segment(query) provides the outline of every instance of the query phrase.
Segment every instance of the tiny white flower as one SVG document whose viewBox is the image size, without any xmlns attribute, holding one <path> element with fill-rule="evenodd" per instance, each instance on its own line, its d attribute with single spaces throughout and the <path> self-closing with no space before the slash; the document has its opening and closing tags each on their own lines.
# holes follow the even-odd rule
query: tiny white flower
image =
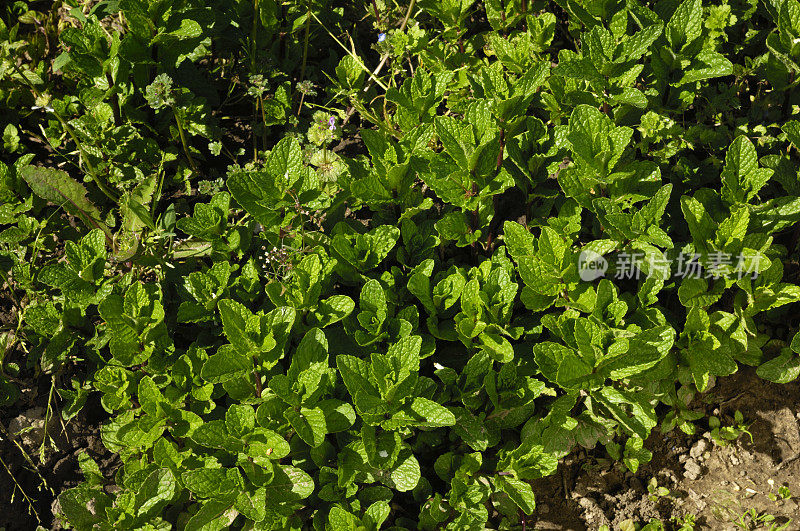
<svg viewBox="0 0 800 531">
<path fill-rule="evenodd" d="M 381 458 L 385 458 L 388 457 L 388 452 L 384 450 L 380 450 L 378 454 Z"/>
<path fill-rule="evenodd" d="M 438 370 L 444 369 L 444 366 L 438 363 L 434 363 L 434 367 Z"/>
<path fill-rule="evenodd" d="M 54 110 L 52 107 L 48 106 L 39 106 L 35 105 L 31 107 L 31 110 L 35 110 L 42 109 L 46 111 L 47 112 L 54 112 Z"/>
</svg>

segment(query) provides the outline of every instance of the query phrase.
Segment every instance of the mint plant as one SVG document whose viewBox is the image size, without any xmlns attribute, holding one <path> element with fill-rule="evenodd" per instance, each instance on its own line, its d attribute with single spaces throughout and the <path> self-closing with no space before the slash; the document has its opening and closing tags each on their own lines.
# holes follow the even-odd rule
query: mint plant
<svg viewBox="0 0 800 531">
<path fill-rule="evenodd" d="M 800 228 L 798 56 L 797 0 L 713 4 L 696 0 L 668 2 L 432 2 L 336 4 L 325 2 L 152 2 L 126 0 L 34 14 L 20 4 L 0 14 L 0 95 L 3 160 L 0 164 L 0 303 L 8 319 L 0 319 L 0 405 L 13 407 L 42 373 L 63 421 L 91 412 L 106 450 L 119 454 L 120 467 L 112 473 L 86 453 L 78 459 L 85 481 L 58 494 L 61 521 L 74 529 L 520 529 L 536 511 L 535 480 L 554 474 L 560 461 L 579 447 L 611 458 L 634 473 L 651 460 L 652 439 L 675 428 L 692 435 L 707 419 L 695 400 L 746 365 L 777 386 L 800 377 L 798 256 Z M 719 442 L 734 439 L 747 429 L 740 417 L 728 428 L 712 417 L 707 422 Z"/>
</svg>

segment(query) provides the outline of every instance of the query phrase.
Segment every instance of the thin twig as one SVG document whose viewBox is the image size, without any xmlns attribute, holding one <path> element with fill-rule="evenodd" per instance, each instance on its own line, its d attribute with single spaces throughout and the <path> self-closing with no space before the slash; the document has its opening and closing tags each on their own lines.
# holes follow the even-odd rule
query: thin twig
<svg viewBox="0 0 800 531">
<path fill-rule="evenodd" d="M 358 56 L 357 54 L 350 50 L 323 24 L 313 11 L 311 11 L 311 14 L 324 30 L 350 55 L 358 62 L 359 66 L 368 73 L 373 81 L 374 81 L 385 90 L 387 90 L 387 87 L 371 73 Z"/>
<path fill-rule="evenodd" d="M 14 483 L 16 489 L 19 489 L 29 506 L 29 511 L 33 511 L 32 512 L 38 523 L 41 523 L 38 512 L 36 510 L 33 502 L 18 482 L 0 455 L 0 463 L 6 471 L 11 478 Z"/>
<path fill-rule="evenodd" d="M 380 82 L 376 77 L 386 62 L 389 56 L 388 52 L 387 54 L 384 54 L 379 64 L 376 68 L 370 75 L 370 79 L 366 84 L 363 92 L 368 91 L 373 81 L 375 82 L 385 90 L 388 88 Z M 399 28 L 399 31 L 404 31 L 415 4 L 416 0 L 411 0 L 403 20 Z M 342 124 L 343 127 L 355 111 L 355 107 L 350 107 L 347 112 Z"/>
</svg>

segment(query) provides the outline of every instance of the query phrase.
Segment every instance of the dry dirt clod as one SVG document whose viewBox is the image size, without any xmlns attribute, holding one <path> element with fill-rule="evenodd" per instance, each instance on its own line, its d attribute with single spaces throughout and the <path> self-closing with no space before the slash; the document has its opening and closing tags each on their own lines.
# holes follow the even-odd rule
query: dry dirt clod
<svg viewBox="0 0 800 531">
<path fill-rule="evenodd" d="M 702 472 L 701 466 L 693 459 L 688 459 L 684 465 L 684 477 L 691 480 L 695 480 L 699 478 Z"/>
<path fill-rule="evenodd" d="M 694 444 L 690 450 L 690 456 L 695 459 L 699 458 L 703 453 L 706 449 L 709 443 L 704 439 L 700 439 Z"/>
<path fill-rule="evenodd" d="M 41 407 L 34 407 L 27 410 L 20 415 L 9 421 L 8 431 L 12 434 L 18 436 L 22 443 L 26 446 L 30 448 L 36 447 L 43 442 L 45 434 L 45 409 Z M 57 421 L 54 416 L 50 420 L 49 433 L 53 434 L 57 428 Z"/>
</svg>

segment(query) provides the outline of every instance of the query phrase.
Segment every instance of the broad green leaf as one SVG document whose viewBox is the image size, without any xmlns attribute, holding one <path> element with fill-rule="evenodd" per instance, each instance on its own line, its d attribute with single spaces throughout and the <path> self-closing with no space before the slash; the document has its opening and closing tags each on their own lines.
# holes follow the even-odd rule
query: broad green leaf
<svg viewBox="0 0 800 531">
<path fill-rule="evenodd" d="M 476 451 L 483 451 L 488 448 L 489 440 L 489 433 L 482 421 L 467 410 L 463 408 L 450 408 L 455 415 L 455 423 L 453 429 L 456 434 L 465 442 Z"/>
<path fill-rule="evenodd" d="M 707 242 L 712 242 L 716 233 L 717 225 L 706 211 L 705 207 L 696 198 L 687 196 L 681 196 L 681 208 L 687 223 L 695 245 L 699 251 L 707 251 Z"/>
<path fill-rule="evenodd" d="M 325 413 L 319 408 L 307 409 L 309 408 L 301 408 L 299 412 L 293 409 L 288 409 L 285 414 L 286 417 L 299 437 L 307 444 L 313 448 L 320 446 L 324 442 L 327 431 Z"/>
<path fill-rule="evenodd" d="M 656 424 L 656 415 L 651 405 L 646 400 L 646 396 L 640 396 L 611 387 L 605 386 L 597 392 L 593 392 L 592 396 L 600 403 L 608 409 L 612 415 L 628 433 L 636 435 L 643 439 L 647 439 L 650 431 Z"/>
<path fill-rule="evenodd" d="M 406 492 L 415 488 L 420 480 L 420 467 L 418 461 L 413 455 L 410 454 L 403 458 L 400 462 L 391 472 L 390 477 L 392 486 L 400 492 Z"/>
<path fill-rule="evenodd" d="M 536 507 L 534 494 L 530 484 L 510 476 L 499 476 L 497 480 L 501 488 L 522 511 L 528 515 L 532 514 Z"/>
<path fill-rule="evenodd" d="M 253 491 L 240 491 L 236 499 L 235 508 L 249 519 L 257 523 L 265 520 L 267 515 L 266 492 L 266 488 L 260 488 Z"/>
<path fill-rule="evenodd" d="M 750 140 L 743 135 L 736 138 L 728 149 L 726 156 L 726 162 L 721 176 L 722 182 L 722 198 L 731 204 L 748 202 L 756 195 L 772 175 L 773 171 L 765 168 L 758 168 L 758 160 L 755 148 Z"/>
<path fill-rule="evenodd" d="M 218 306 L 223 325 L 223 328 L 228 339 L 241 356 L 253 355 L 260 347 L 254 342 L 246 331 L 247 321 L 253 315 L 242 304 L 232 300 L 226 299 L 219 302 Z"/>
<path fill-rule="evenodd" d="M 436 132 L 445 150 L 455 161 L 462 170 L 470 171 L 469 160 L 474 148 L 475 140 L 471 125 L 449 116 L 437 116 L 435 120 Z"/>
<path fill-rule="evenodd" d="M 194 494 L 201 498 L 206 498 L 229 492 L 235 490 L 235 484 L 228 479 L 227 473 L 225 468 L 196 468 L 198 469 L 188 470 L 181 474 L 181 480 L 184 486 Z"/>
<path fill-rule="evenodd" d="M 78 529 L 92 529 L 96 525 L 101 525 L 105 515 L 104 510 L 112 507 L 112 500 L 103 491 L 77 487 L 64 491 L 59 494 L 58 499 L 61 509 L 68 519 L 70 523 Z"/>
<path fill-rule="evenodd" d="M 328 514 L 326 529 L 332 531 L 343 531 L 353 529 L 358 529 L 362 527 L 359 519 L 354 515 L 338 506 L 333 506 Z"/>
<path fill-rule="evenodd" d="M 21 169 L 20 175 L 30 187 L 33 192 L 43 199 L 64 207 L 69 212 L 78 217 L 91 229 L 99 228 L 110 237 L 110 231 L 102 220 L 100 210 L 86 197 L 87 192 L 84 186 L 75 180 L 62 170 L 32 166 L 28 165 Z"/>
<path fill-rule="evenodd" d="M 710 382 L 710 376 L 726 376 L 735 373 L 738 368 L 737 363 L 732 359 L 730 355 L 721 348 L 718 341 L 705 335 L 702 340 L 693 342 L 685 352 L 694 381 L 699 391 L 706 390 Z"/>
<path fill-rule="evenodd" d="M 241 354 L 231 346 L 227 348 L 224 346 L 219 349 L 218 353 L 209 357 L 203 365 L 200 373 L 203 379 L 212 383 L 219 383 L 238 378 L 252 371 L 254 368 L 252 359 Z"/>
<path fill-rule="evenodd" d="M 504 221 L 504 239 L 507 251 L 515 260 L 522 256 L 529 255 L 533 255 L 535 251 L 534 244 L 534 237 L 526 228 L 519 224 L 509 221 Z"/>
<path fill-rule="evenodd" d="M 173 498 L 177 492 L 177 482 L 171 470 L 164 468 L 152 472 L 142 484 L 136 495 L 136 505 L 138 508 L 138 515 L 151 517 L 159 514 Z"/>
<path fill-rule="evenodd" d="M 348 429 L 356 423 L 356 414 L 351 404 L 334 398 L 318 402 L 317 407 L 324 412 L 326 429 L 328 433 L 337 433 Z"/>
<path fill-rule="evenodd" d="M 673 50 L 679 51 L 695 39 L 701 36 L 703 19 L 702 12 L 702 4 L 701 0 L 684 0 L 677 8 L 670 19 L 665 29 L 665 33 L 668 41 Z"/>
<path fill-rule="evenodd" d="M 234 501 L 211 499 L 204 503 L 198 511 L 190 518 L 186 524 L 186 531 L 218 531 L 228 528 L 233 522 L 237 515 L 235 511 L 231 512 Z"/>
<path fill-rule="evenodd" d="M 328 363 L 328 341 L 323 332 L 317 328 L 313 328 L 306 333 L 293 355 L 291 363 L 286 375 L 290 380 L 295 381 L 300 377 L 301 372 L 310 368 L 318 364 L 323 364 L 327 369 Z"/>
<path fill-rule="evenodd" d="M 255 429 L 255 412 L 250 405 L 236 404 L 231 404 L 225 414 L 225 421 L 227 430 L 231 436 L 238 438 L 243 438 Z"/>
<path fill-rule="evenodd" d="M 608 363 L 601 365 L 600 370 L 614 380 L 618 380 L 629 377 L 644 371 L 654 366 L 668 354 L 673 345 L 675 337 L 675 329 L 667 325 L 658 327 L 647 330 L 630 339 L 628 348 L 626 352 L 611 359 Z"/>
<path fill-rule="evenodd" d="M 796 149 L 800 150 L 800 121 L 792 120 L 785 123 L 782 127 L 783 132 L 787 134 L 787 139 L 794 145 Z"/>
<path fill-rule="evenodd" d="M 297 501 L 306 498 L 311 495 L 314 490 L 314 481 L 307 473 L 297 467 L 285 466 L 275 467 L 275 476 L 272 482 L 266 486 L 267 500 L 268 504 L 274 503 L 289 502 Z"/>
<path fill-rule="evenodd" d="M 216 448 L 223 449 L 234 452 L 241 451 L 244 445 L 239 440 L 232 437 L 229 434 L 224 420 L 213 420 L 203 424 L 196 429 L 192 435 L 192 440 L 201 445 L 211 448 Z"/>
<path fill-rule="evenodd" d="M 775 383 L 786 383 L 796 380 L 800 374 L 800 356 L 786 349 L 778 356 L 760 365 L 757 369 L 758 376 Z"/>
<path fill-rule="evenodd" d="M 480 346 L 484 350 L 495 360 L 501 363 L 508 363 L 512 361 L 514 356 L 513 347 L 507 339 L 499 334 L 494 333 L 484 332 L 479 335 Z"/>
<path fill-rule="evenodd" d="M 422 426 L 437 427 L 451 426 L 455 424 L 456 420 L 454 415 L 445 407 L 434 401 L 421 397 L 415 397 L 411 405 L 411 410 L 424 419 Z"/>
</svg>

